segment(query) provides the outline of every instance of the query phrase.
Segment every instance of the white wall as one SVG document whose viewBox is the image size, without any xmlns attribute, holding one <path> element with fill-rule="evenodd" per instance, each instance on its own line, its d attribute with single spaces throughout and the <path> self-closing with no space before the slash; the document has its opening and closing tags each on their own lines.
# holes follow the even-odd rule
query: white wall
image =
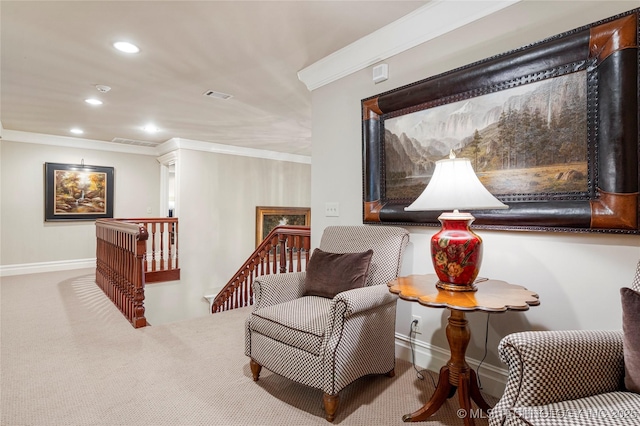
<svg viewBox="0 0 640 426">
<path fill-rule="evenodd" d="M 209 302 L 202 297 L 207 294 L 216 294 L 228 281 L 255 249 L 255 234 L 256 206 L 310 207 L 310 178 L 311 168 L 308 164 L 181 149 L 179 153 L 176 178 L 179 188 L 178 212 L 179 226 L 179 254 L 181 273 L 181 281 L 150 285 L 146 287 L 147 318 L 153 324 L 206 315 L 209 313 Z"/>
<path fill-rule="evenodd" d="M 313 118 L 312 211 L 323 213 L 325 202 L 339 202 L 341 217 L 333 218 L 318 214 L 312 216 L 312 246 L 317 246 L 322 230 L 330 224 L 362 224 L 362 192 L 361 99 L 453 69 L 637 7 L 637 2 L 522 1 L 499 12 L 384 61 L 389 65 L 389 80 L 376 85 L 372 81 L 371 67 L 315 90 L 312 96 Z M 640 236 L 563 233 L 479 231 L 485 242 L 484 259 L 480 275 L 522 285 L 540 294 L 541 305 L 522 313 L 493 314 L 489 317 L 487 356 L 480 375 L 489 379 L 488 392 L 500 396 L 506 367 L 496 357 L 498 341 L 509 332 L 533 329 L 616 329 L 621 327 L 619 288 L 630 284 L 640 253 Z M 423 317 L 423 332 L 418 341 L 418 364 L 437 370 L 448 359 L 444 329 L 448 315 L 444 310 L 423 307 L 415 303 L 399 301 L 396 330 L 400 338 L 408 334 L 412 313 Z M 411 241 L 403 266 L 402 275 L 434 272 L 429 257 L 429 239 L 436 230 L 426 227 L 410 227 Z M 484 357 L 486 313 L 468 314 L 472 335 L 467 354 L 472 365 Z M 400 349 L 400 356 L 409 357 L 408 351 Z"/>
<path fill-rule="evenodd" d="M 0 265 L 7 267 L 13 265 L 33 265 L 95 258 L 95 226 L 93 221 L 44 222 L 44 162 L 57 163 L 80 164 L 114 167 L 114 217 L 157 217 L 159 205 L 159 165 L 154 156 L 104 151 L 80 148 L 81 143 L 75 148 L 1 140 L 0 145 L 0 194 L 1 198 L 0 217 Z M 151 213 L 147 214 L 147 208 L 151 208 Z"/>
</svg>

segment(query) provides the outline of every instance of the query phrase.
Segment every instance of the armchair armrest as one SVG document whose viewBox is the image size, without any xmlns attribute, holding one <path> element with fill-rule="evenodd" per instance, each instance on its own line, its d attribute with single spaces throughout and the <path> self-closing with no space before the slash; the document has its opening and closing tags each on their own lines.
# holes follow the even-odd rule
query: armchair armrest
<svg viewBox="0 0 640 426">
<path fill-rule="evenodd" d="M 533 331 L 510 334 L 502 339 L 498 348 L 500 359 L 508 365 L 508 378 L 504 394 L 492 412 L 490 424 L 501 424 L 508 411 L 517 407 L 529 407 L 576 399 L 623 389 L 624 370 L 622 340 L 622 331 L 571 330 L 573 331 Z"/>
<path fill-rule="evenodd" d="M 287 273 L 281 274 L 265 275 L 256 278 L 253 283 L 254 295 L 254 311 L 261 308 L 293 300 L 302 296 L 304 288 L 304 284 L 306 273 L 302 272 Z"/>
<path fill-rule="evenodd" d="M 390 303 L 394 303 L 398 298 L 398 296 L 390 292 L 386 285 L 375 285 L 364 287 L 341 292 L 334 297 L 332 304 L 334 306 L 342 302 L 345 306 L 345 316 L 349 316 L 374 308 Z"/>
<path fill-rule="evenodd" d="M 340 292 L 331 302 L 329 320 L 321 350 L 324 360 L 331 360 L 323 371 L 324 388 L 327 393 L 334 394 L 357 378 L 367 374 L 384 374 L 394 370 L 395 364 L 395 337 L 396 303 L 398 296 L 390 292 L 387 285 L 374 285 Z M 353 362 L 353 360 L 369 360 L 365 362 Z"/>
</svg>

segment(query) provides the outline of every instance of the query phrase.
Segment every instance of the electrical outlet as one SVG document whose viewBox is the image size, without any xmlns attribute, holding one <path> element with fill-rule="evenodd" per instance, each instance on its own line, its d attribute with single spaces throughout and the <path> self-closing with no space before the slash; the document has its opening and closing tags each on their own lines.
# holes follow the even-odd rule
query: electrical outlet
<svg viewBox="0 0 640 426">
<path fill-rule="evenodd" d="M 412 315 L 412 330 L 417 334 L 422 334 L 421 330 L 422 319 L 421 317 L 416 315 Z"/>
<path fill-rule="evenodd" d="M 325 203 L 325 216 L 328 217 L 338 217 L 339 215 L 339 203 L 335 202 L 329 202 Z"/>
</svg>

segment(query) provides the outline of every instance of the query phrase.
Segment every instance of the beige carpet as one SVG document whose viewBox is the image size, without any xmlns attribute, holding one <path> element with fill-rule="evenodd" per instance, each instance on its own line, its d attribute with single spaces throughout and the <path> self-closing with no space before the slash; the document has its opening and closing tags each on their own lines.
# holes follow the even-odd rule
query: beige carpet
<svg viewBox="0 0 640 426">
<path fill-rule="evenodd" d="M 1 377 L 1 424 L 7 426 L 30 425 L 150 425 L 328 425 L 324 418 L 320 392 L 294 383 L 264 370 L 258 383 L 252 381 L 247 359 L 243 353 L 243 324 L 247 308 L 176 323 L 133 329 L 95 284 L 93 270 L 80 270 L 2 278 L 0 285 L 1 329 Z M 398 360 L 395 378 L 380 376 L 362 378 L 342 391 L 335 425 L 402 425 L 402 414 L 416 411 L 433 392 L 432 375 L 420 381 L 410 363 Z M 457 425 L 463 422 L 456 416 L 457 398 L 453 398 L 424 425 Z M 496 399 L 487 395 L 487 401 L 493 405 Z"/>
</svg>

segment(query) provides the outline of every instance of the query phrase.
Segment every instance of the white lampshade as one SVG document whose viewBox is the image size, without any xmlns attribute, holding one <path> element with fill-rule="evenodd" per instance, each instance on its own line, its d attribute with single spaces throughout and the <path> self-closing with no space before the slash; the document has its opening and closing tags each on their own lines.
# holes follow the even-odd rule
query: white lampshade
<svg viewBox="0 0 640 426">
<path fill-rule="evenodd" d="M 507 209 L 508 207 L 496 198 L 485 188 L 477 177 L 468 158 L 450 158 L 437 161 L 434 173 L 428 185 L 419 197 L 409 206 L 405 207 L 404 211 L 421 211 L 434 210 L 438 211 L 453 210 Z"/>
</svg>

